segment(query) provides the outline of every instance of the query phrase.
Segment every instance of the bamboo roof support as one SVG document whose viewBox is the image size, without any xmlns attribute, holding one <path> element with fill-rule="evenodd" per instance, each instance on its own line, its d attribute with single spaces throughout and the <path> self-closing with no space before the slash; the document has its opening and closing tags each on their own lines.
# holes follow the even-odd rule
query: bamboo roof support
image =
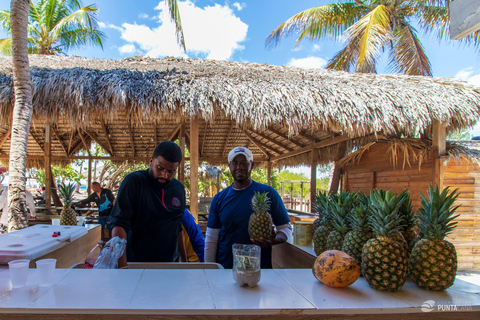
<svg viewBox="0 0 480 320">
<path fill-rule="evenodd" d="M 304 147 L 306 146 L 294 140 L 292 136 L 292 138 L 290 138 L 286 135 L 282 133 L 278 130 L 275 129 L 271 127 L 269 127 L 268 130 L 272 132 L 278 136 L 282 138 L 291 142 L 300 147 Z"/>
<path fill-rule="evenodd" d="M 109 147 L 109 146 L 104 144 L 104 143 L 100 141 L 95 133 L 88 131 L 90 130 L 84 129 L 82 130 L 94 141 L 108 153 L 112 156 L 113 156 L 112 152 Z"/>
<path fill-rule="evenodd" d="M 111 155 L 114 156 L 113 148 L 112 147 L 108 133 L 108 131 L 104 120 L 102 118 L 101 120 L 101 124 L 102 130 L 104 134 L 108 146 L 108 150 Z M 155 128 L 156 130 L 156 127 Z"/>
<path fill-rule="evenodd" d="M 172 132 L 168 137 L 167 141 L 174 141 L 178 136 L 178 134 L 181 128 L 182 124 L 179 124 Z"/>
<path fill-rule="evenodd" d="M 310 212 L 312 212 L 313 205 L 312 207 L 312 205 L 314 202 L 316 194 L 316 190 L 317 170 L 317 153 L 315 149 L 311 149 L 311 163 L 310 165 L 311 169 L 310 190 Z"/>
<path fill-rule="evenodd" d="M 58 133 L 58 132 L 55 127 L 56 126 L 51 126 L 51 129 L 55 136 L 59 142 L 60 145 L 64 151 L 66 156 L 68 156 L 68 151 L 64 144 L 63 143 L 59 134 Z"/>
<path fill-rule="evenodd" d="M 281 154 L 281 152 L 277 149 L 265 143 L 260 141 L 253 136 L 253 134 L 258 135 L 255 131 L 255 133 L 249 132 L 245 130 L 244 132 L 248 132 L 251 138 L 254 140 L 266 150 L 268 149 L 269 150 L 273 151 L 274 153 Z"/>
<path fill-rule="evenodd" d="M 198 221 L 198 178 L 199 156 L 199 120 L 197 115 L 191 119 L 190 124 L 191 137 L 190 152 L 190 182 L 191 180 L 190 189 L 190 211 L 193 217 Z"/>
<path fill-rule="evenodd" d="M 89 149 L 88 144 L 85 139 L 84 135 L 79 131 L 79 135 L 83 144 L 84 148 L 86 149 L 89 156 L 89 159 L 91 155 L 90 151 L 90 147 Z M 88 190 L 87 191 L 88 193 Z"/>
<path fill-rule="evenodd" d="M 299 131 L 299 135 L 300 135 L 313 142 L 317 142 L 317 139 L 309 134 L 307 134 L 304 130 L 300 130 L 302 131 Z"/>
<path fill-rule="evenodd" d="M 234 126 L 235 125 L 233 121 L 232 121 L 230 125 L 230 126 L 227 137 L 225 141 L 221 155 L 224 157 L 226 156 L 226 150 L 232 133 Z"/>
<path fill-rule="evenodd" d="M 46 208 L 49 212 L 51 210 L 52 188 L 52 181 L 51 158 L 51 150 L 50 127 L 51 127 L 48 123 L 45 127 L 45 140 L 44 159 L 45 169 L 44 167 L 45 173 L 45 202 Z"/>
<path fill-rule="evenodd" d="M 131 123 L 130 121 L 127 121 L 127 126 L 129 135 L 129 139 L 131 146 L 132 153 L 135 158 L 136 156 L 136 154 L 134 141 L 133 134 L 132 130 Z"/>
<path fill-rule="evenodd" d="M 38 139 L 34 134 L 31 129 L 33 128 L 30 128 L 30 135 L 34 140 L 39 147 L 40 147 L 43 152 L 45 152 L 44 146 L 42 146 L 42 145 Z M 50 142 L 51 144 L 51 141 Z"/>
<path fill-rule="evenodd" d="M 258 141 L 257 141 L 245 130 L 243 130 L 244 133 L 250 141 L 256 145 L 267 158 L 268 159 L 272 158 L 271 157 L 271 156 Z"/>
<path fill-rule="evenodd" d="M 276 145 L 277 145 L 283 149 L 289 151 L 289 152 L 293 150 L 292 149 L 277 141 L 271 138 L 264 134 L 259 132 L 255 132 L 256 135 L 260 136 L 265 139 Z M 278 153 L 281 153 L 277 151 L 275 151 Z"/>
<path fill-rule="evenodd" d="M 0 150 L 3 146 L 3 145 L 10 136 L 11 134 L 11 126 L 9 126 L 8 131 L 0 140 Z"/>
<path fill-rule="evenodd" d="M 208 130 L 208 123 L 205 123 L 204 131 L 203 136 L 201 148 L 200 155 L 200 157 L 202 157 L 204 153 L 205 142 Z"/>
<path fill-rule="evenodd" d="M 74 136 L 75 130 L 72 128 L 71 130 L 69 142 L 68 147 L 68 155 L 72 154 L 71 153 L 72 143 Z"/>
</svg>

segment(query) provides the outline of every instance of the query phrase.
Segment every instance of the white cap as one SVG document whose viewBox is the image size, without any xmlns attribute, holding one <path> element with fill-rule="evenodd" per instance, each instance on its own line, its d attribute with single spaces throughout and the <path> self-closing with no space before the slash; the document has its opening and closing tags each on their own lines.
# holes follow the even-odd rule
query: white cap
<svg viewBox="0 0 480 320">
<path fill-rule="evenodd" d="M 245 156 L 247 161 L 253 161 L 253 156 L 252 152 L 248 149 L 244 147 L 236 147 L 230 151 L 228 155 L 228 163 L 229 163 L 238 155 L 242 154 Z"/>
</svg>

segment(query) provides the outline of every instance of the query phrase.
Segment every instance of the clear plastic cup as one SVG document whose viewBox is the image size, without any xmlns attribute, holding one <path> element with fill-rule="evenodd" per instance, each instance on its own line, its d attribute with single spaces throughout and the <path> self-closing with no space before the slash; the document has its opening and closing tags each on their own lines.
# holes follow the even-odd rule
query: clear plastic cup
<svg viewBox="0 0 480 320">
<path fill-rule="evenodd" d="M 26 259 L 18 259 L 20 260 L 15 260 L 8 262 L 9 266 L 10 280 L 13 288 L 15 288 L 24 287 L 26 284 L 28 276 L 30 260 Z"/>
<path fill-rule="evenodd" d="M 60 225 L 60 219 L 58 218 L 53 218 L 51 219 L 52 225 Z"/>
<path fill-rule="evenodd" d="M 56 259 L 43 259 L 36 261 L 37 272 L 39 273 L 39 285 L 42 286 L 48 286 L 53 284 L 55 273 Z"/>
</svg>

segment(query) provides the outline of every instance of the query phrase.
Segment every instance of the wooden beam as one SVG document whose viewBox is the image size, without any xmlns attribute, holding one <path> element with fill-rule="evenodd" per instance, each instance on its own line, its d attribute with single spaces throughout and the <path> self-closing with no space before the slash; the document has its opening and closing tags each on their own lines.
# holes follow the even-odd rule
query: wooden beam
<svg viewBox="0 0 480 320">
<path fill-rule="evenodd" d="M 205 126 L 203 136 L 201 149 L 200 153 L 200 157 L 203 156 L 204 152 L 205 141 L 206 139 L 208 127 L 208 123 L 206 122 L 205 121 Z"/>
<path fill-rule="evenodd" d="M 309 134 L 308 134 L 302 130 L 298 132 L 298 134 L 307 139 L 313 142 L 317 142 L 319 140 L 317 139 Z"/>
<path fill-rule="evenodd" d="M 329 139 L 322 140 L 318 142 L 317 142 L 312 146 L 306 147 L 281 155 L 272 158 L 272 161 L 276 161 L 295 156 L 304 153 L 308 152 L 312 150 L 312 148 L 318 149 L 326 147 L 346 141 L 350 140 L 355 139 L 355 137 L 351 137 L 347 135 L 342 135 Z"/>
<path fill-rule="evenodd" d="M 271 182 L 272 168 L 272 163 L 273 162 L 269 161 L 267 163 L 267 183 L 270 187 L 271 186 Z"/>
<path fill-rule="evenodd" d="M 193 217 L 198 221 L 198 179 L 199 157 L 199 121 L 198 116 L 194 116 L 191 120 L 190 125 L 190 131 L 191 135 L 190 148 L 190 211 Z"/>
<path fill-rule="evenodd" d="M 225 143 L 223 147 L 221 155 L 222 155 L 222 157 L 226 156 L 225 154 L 231 135 L 232 132 L 235 124 L 234 123 L 232 120 L 229 130 L 229 131 L 227 135 L 227 140 L 226 138 Z"/>
<path fill-rule="evenodd" d="M 178 179 L 183 185 L 185 182 L 185 143 L 186 145 L 185 138 L 185 121 L 183 118 L 181 121 L 181 127 L 179 133 L 178 140 L 179 138 L 180 147 L 182 155 L 182 159 L 178 169 Z"/>
<path fill-rule="evenodd" d="M 67 149 L 63 143 L 57 130 L 53 125 L 52 128 L 51 126 L 52 131 L 59 142 L 64 151 L 66 155 L 67 157 L 68 155 L 68 151 Z"/>
<path fill-rule="evenodd" d="M 5 136 L 2 137 L 0 141 L 0 149 L 1 149 L 6 141 L 11 135 L 11 127 L 12 129 L 11 125 L 8 129 L 8 130 Z"/>
<path fill-rule="evenodd" d="M 51 131 L 50 129 L 51 127 L 48 123 L 45 127 L 45 147 L 44 151 L 45 179 L 45 202 L 46 208 L 49 212 L 51 210 L 52 188 L 52 181 L 51 158 L 51 139 L 50 135 Z"/>
<path fill-rule="evenodd" d="M 74 137 L 75 130 L 72 127 L 71 131 L 68 147 L 68 152 L 67 156 L 69 156 L 71 153 L 72 142 Z"/>
<path fill-rule="evenodd" d="M 129 138 L 132 150 L 132 153 L 134 157 L 136 156 L 135 147 L 133 136 L 133 132 L 131 126 L 131 124 L 128 120 L 127 122 L 127 126 L 129 134 Z"/>
<path fill-rule="evenodd" d="M 271 157 L 269 153 L 263 148 L 261 144 L 260 144 L 252 137 L 250 135 L 246 130 L 242 130 L 245 135 L 247 136 L 250 141 L 256 145 L 267 158 L 268 159 L 272 158 Z"/>
<path fill-rule="evenodd" d="M 265 139 L 277 145 L 283 149 L 284 149 L 290 152 L 292 149 L 288 147 L 287 147 L 279 142 L 266 135 L 259 132 L 254 131 L 255 134 L 260 136 Z M 278 152 L 276 153 L 281 153 L 279 152 Z"/>
<path fill-rule="evenodd" d="M 88 145 L 82 133 L 80 132 L 79 131 L 79 135 L 84 146 L 87 151 L 88 155 L 91 156 L 90 149 L 88 146 Z M 88 189 L 87 192 L 89 191 Z"/>
<path fill-rule="evenodd" d="M 30 135 L 34 140 L 43 152 L 45 153 L 45 151 L 44 146 L 41 145 L 39 140 L 36 138 L 31 129 L 30 127 Z M 50 142 L 51 144 L 51 141 Z"/>
<path fill-rule="evenodd" d="M 337 193 L 339 188 L 340 183 L 340 179 L 342 171 L 342 168 L 337 165 L 337 163 L 344 155 L 346 148 L 346 143 L 342 143 L 339 147 L 334 159 L 335 160 L 334 164 L 334 168 L 332 174 L 331 181 L 330 179 L 329 193 Z"/>
<path fill-rule="evenodd" d="M 267 144 L 262 142 L 257 139 L 250 133 L 249 133 L 249 137 L 255 141 L 260 145 L 266 150 L 268 149 L 278 154 L 282 154 L 283 153 L 279 151 L 271 146 L 267 145 Z M 247 131 L 245 130 L 244 132 L 249 132 Z M 255 133 L 256 135 L 256 132 Z"/>
<path fill-rule="evenodd" d="M 271 127 L 269 127 L 268 130 L 281 137 L 286 140 L 290 141 L 290 142 L 295 144 L 300 147 L 304 147 L 306 146 L 298 142 L 293 140 L 293 136 L 292 138 L 289 138 L 289 137 L 278 130 Z"/>
<path fill-rule="evenodd" d="M 110 149 L 111 146 L 108 146 L 104 144 L 100 141 L 99 140 L 96 134 L 86 129 L 82 130 L 94 141 L 98 144 L 108 153 L 113 156 L 113 155 Z"/>
<path fill-rule="evenodd" d="M 174 141 L 178 134 L 181 128 L 182 124 L 180 123 L 172 132 L 169 136 L 167 140 L 170 141 Z"/>
<path fill-rule="evenodd" d="M 315 200 L 316 194 L 316 190 L 317 170 L 317 151 L 314 147 L 311 151 L 311 159 L 310 164 L 311 168 L 310 189 L 310 212 L 313 212 L 312 208 L 314 208 L 312 206 Z"/>
<path fill-rule="evenodd" d="M 107 143 L 109 152 L 112 156 L 114 155 L 113 148 L 110 141 L 108 134 L 108 131 L 105 123 L 103 119 L 101 119 L 101 124 L 104 135 Z"/>
</svg>

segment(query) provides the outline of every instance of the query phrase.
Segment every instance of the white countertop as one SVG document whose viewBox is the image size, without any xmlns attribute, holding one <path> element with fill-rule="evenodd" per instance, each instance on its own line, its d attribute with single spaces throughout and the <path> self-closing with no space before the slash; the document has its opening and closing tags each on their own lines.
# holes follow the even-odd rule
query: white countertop
<svg viewBox="0 0 480 320">
<path fill-rule="evenodd" d="M 232 271 L 228 269 L 212 270 L 155 270 L 135 269 L 109 270 L 57 269 L 55 285 L 47 287 L 39 287 L 37 269 L 30 269 L 27 287 L 12 289 L 9 280 L 9 270 L 0 270 L 0 313 L 75 314 L 178 314 L 242 315 L 291 313 L 296 314 L 369 314 L 422 313 L 421 306 L 430 299 L 436 303 L 433 312 L 445 312 L 438 309 L 438 305 L 456 307 L 458 311 L 471 311 L 480 312 L 480 286 L 466 281 L 478 278 L 458 277 L 453 287 L 441 292 L 424 291 L 408 280 L 400 292 L 393 293 L 382 292 L 372 289 L 362 277 L 349 288 L 331 288 L 318 282 L 313 276 L 311 269 L 285 269 L 263 270 L 260 282 L 256 288 L 238 287 L 232 277 Z"/>
</svg>

